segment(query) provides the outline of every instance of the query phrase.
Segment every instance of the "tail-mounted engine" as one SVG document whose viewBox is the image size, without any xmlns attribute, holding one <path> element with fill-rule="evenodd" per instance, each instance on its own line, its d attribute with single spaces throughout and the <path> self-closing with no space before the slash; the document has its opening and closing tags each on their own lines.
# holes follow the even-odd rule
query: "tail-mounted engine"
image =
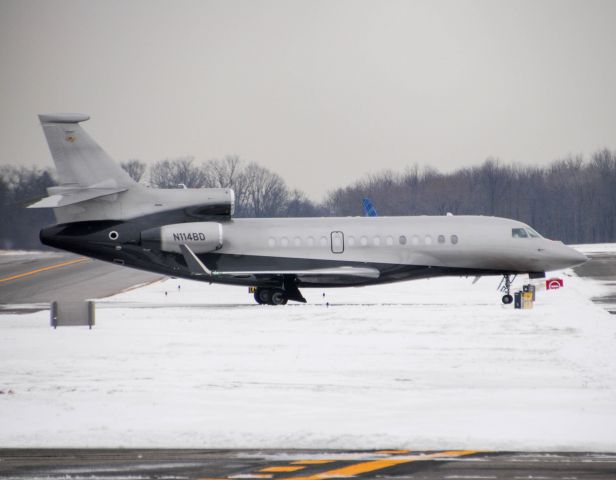
<svg viewBox="0 0 616 480">
<path fill-rule="evenodd" d="M 144 248 L 158 249 L 167 252 L 181 253 L 180 245 L 187 245 L 194 253 L 202 253 L 214 251 L 220 249 L 223 244 L 223 231 L 222 224 L 214 222 L 191 222 L 189 223 L 171 224 L 146 230 L 141 232 L 141 243 Z"/>
</svg>

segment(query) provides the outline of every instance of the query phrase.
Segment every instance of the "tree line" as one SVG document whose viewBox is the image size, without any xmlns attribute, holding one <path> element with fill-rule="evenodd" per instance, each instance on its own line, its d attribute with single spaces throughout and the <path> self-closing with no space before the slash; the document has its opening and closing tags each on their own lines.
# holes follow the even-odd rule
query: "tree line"
<svg viewBox="0 0 616 480">
<path fill-rule="evenodd" d="M 616 152 L 605 149 L 596 152 L 589 157 L 572 156 L 555 161 L 547 166 L 530 166 L 512 165 L 490 158 L 480 165 L 445 173 L 411 164 L 403 172 L 385 171 L 372 174 L 352 184 L 331 190 L 320 203 L 314 202 L 299 190 L 289 188 L 278 174 L 253 162 L 245 162 L 235 155 L 198 164 L 192 156 L 161 160 L 148 168 L 145 163 L 134 159 L 122 163 L 122 167 L 137 181 L 156 188 L 204 188 L 213 187 L 232 188 L 236 196 L 236 217 L 362 216 L 362 198 L 369 197 L 377 208 L 379 215 L 486 215 L 506 217 L 520 220 L 531 225 L 545 236 L 562 240 L 566 243 L 616 242 Z M 28 203 L 46 195 L 46 188 L 55 184 L 53 173 L 46 169 L 4 166 L 0 170 L 0 248 L 41 248 L 38 238 L 39 229 L 55 222 L 49 209 L 24 209 Z"/>
</svg>

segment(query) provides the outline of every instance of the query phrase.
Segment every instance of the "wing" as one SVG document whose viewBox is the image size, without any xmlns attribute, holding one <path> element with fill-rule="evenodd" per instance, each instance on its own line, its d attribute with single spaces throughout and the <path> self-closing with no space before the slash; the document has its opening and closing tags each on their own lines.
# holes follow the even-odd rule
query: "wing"
<svg viewBox="0 0 616 480">
<path fill-rule="evenodd" d="M 183 243 L 180 248 L 191 274 L 201 276 L 226 276 L 246 278 L 257 278 L 260 276 L 287 275 L 293 275 L 303 280 L 309 281 L 317 278 L 330 277 L 354 277 L 375 279 L 379 277 L 380 273 L 378 269 L 367 267 L 341 266 L 337 267 L 297 270 L 269 270 L 247 271 L 213 271 L 207 268 L 188 246 Z"/>
</svg>

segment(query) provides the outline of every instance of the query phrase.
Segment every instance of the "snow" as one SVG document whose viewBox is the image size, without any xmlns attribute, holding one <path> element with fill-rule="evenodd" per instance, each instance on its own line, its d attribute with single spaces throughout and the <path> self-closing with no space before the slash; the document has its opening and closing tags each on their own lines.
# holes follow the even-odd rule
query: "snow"
<svg viewBox="0 0 616 480">
<path fill-rule="evenodd" d="M 44 258 L 61 256 L 62 254 L 60 252 L 50 251 L 25 250 L 4 250 L 0 249 L 0 256 L 35 256 L 38 258 Z"/>
<path fill-rule="evenodd" d="M 611 254 L 616 253 L 616 243 L 607 244 L 605 243 L 601 244 L 597 243 L 595 244 L 589 244 L 569 245 L 573 248 L 585 254 Z"/>
<path fill-rule="evenodd" d="M 4 447 L 146 447 L 376 449 L 380 448 L 441 449 L 616 451 L 616 319 L 588 300 L 607 286 L 567 273 L 563 290 L 538 292 L 533 310 L 517 310 L 500 304 L 497 277 L 483 278 L 473 285 L 470 278 L 444 278 L 364 288 L 304 290 L 309 305 L 258 306 L 244 288 L 171 279 L 98 301 L 95 329 L 76 327 L 50 329 L 48 312 L 0 315 L 0 444 Z"/>
</svg>

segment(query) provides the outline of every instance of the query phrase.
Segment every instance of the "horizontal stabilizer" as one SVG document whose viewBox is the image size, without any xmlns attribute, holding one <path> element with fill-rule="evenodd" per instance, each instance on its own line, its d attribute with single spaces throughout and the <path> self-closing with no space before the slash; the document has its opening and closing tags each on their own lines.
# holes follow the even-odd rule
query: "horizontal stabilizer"
<svg viewBox="0 0 616 480">
<path fill-rule="evenodd" d="M 119 193 L 126 191 L 128 188 L 84 188 L 80 189 L 68 189 L 62 192 L 54 194 L 28 206 L 28 208 L 56 208 L 75 204 L 101 197 Z"/>
<path fill-rule="evenodd" d="M 74 123 L 74 124 L 89 120 L 90 117 L 88 115 L 77 113 L 57 113 L 55 114 L 43 114 L 39 115 L 40 122 L 43 124 Z"/>
</svg>

